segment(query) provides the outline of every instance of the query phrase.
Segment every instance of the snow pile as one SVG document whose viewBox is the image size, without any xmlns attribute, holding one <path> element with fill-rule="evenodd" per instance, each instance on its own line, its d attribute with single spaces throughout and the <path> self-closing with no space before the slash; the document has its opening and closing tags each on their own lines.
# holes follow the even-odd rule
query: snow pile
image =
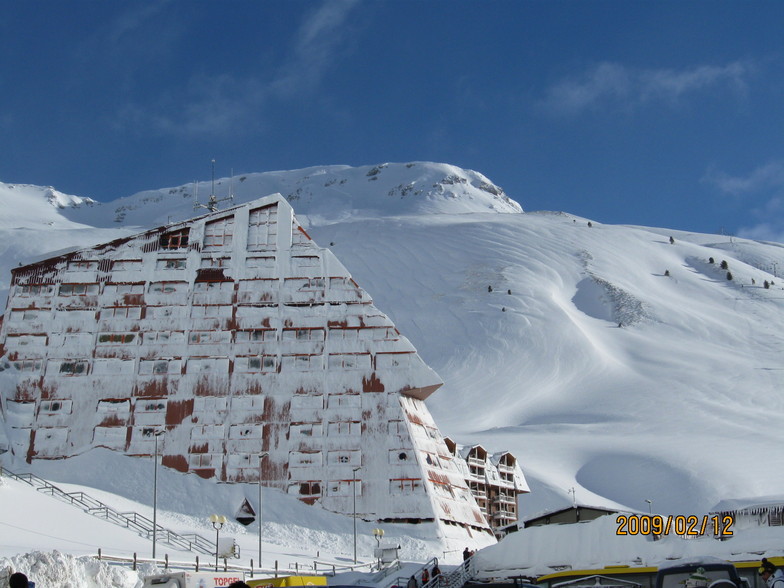
<svg viewBox="0 0 784 588">
<path fill-rule="evenodd" d="M 477 552 L 475 563 L 483 578 L 498 578 L 518 575 L 533 576 L 551 573 L 570 565 L 572 569 L 592 569 L 615 565 L 629 565 L 658 567 L 666 563 L 673 564 L 675 559 L 693 559 L 707 556 L 736 561 L 759 559 L 764 552 L 769 557 L 784 555 L 784 549 L 781 544 L 781 529 L 761 528 L 737 533 L 732 539 L 721 541 L 708 536 L 685 539 L 675 535 L 665 536 L 656 541 L 645 535 L 618 535 L 616 517 L 608 515 L 589 522 L 567 525 L 551 525 L 527 528 L 510 535 L 497 544 Z"/>
<path fill-rule="evenodd" d="M 135 588 L 142 585 L 139 574 L 129 569 L 113 566 L 89 556 L 76 557 L 56 551 L 36 552 L 0 559 L 0 570 L 6 570 L 6 578 L 0 572 L 0 580 L 3 586 L 7 586 L 7 574 L 21 572 L 38 586 L 49 588 Z"/>
</svg>

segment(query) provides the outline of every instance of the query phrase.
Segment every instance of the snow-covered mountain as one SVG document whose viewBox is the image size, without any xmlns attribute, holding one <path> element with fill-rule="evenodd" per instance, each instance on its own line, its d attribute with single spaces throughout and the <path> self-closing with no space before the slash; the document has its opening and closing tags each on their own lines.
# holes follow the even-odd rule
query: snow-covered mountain
<svg viewBox="0 0 784 588">
<path fill-rule="evenodd" d="M 519 458 L 533 491 L 520 501 L 523 518 L 576 501 L 645 510 L 649 499 L 656 513 L 704 513 L 721 500 L 781 495 L 784 480 L 783 431 L 778 425 L 784 406 L 780 388 L 782 368 L 784 293 L 776 271 L 784 266 L 783 245 L 652 228 L 607 225 L 563 213 L 523 212 L 521 207 L 483 175 L 446 165 L 419 162 L 354 168 L 339 166 L 236 176 L 215 181 L 217 199 L 233 194 L 238 203 L 278 191 L 289 199 L 300 221 L 319 245 L 329 247 L 446 383 L 427 403 L 442 432 L 463 444 L 482 443 L 489 451 L 510 450 Z M 145 192 L 100 205 L 70 196 L 73 206 L 61 208 L 49 202 L 53 189 L 0 184 L 0 198 L 6 212 L 0 225 L 0 296 L 5 297 L 12 266 L 56 250 L 102 242 L 153 226 L 194 216 L 195 184 Z M 213 189 L 210 181 L 198 184 L 198 202 L 205 203 Z"/>
</svg>

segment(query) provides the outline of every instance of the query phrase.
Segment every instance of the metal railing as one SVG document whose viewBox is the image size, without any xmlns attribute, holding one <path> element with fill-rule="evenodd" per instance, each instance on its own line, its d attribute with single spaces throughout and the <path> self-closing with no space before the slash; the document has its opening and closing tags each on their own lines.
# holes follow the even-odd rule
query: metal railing
<svg viewBox="0 0 784 588">
<path fill-rule="evenodd" d="M 438 564 L 438 558 L 433 558 L 420 567 L 414 574 L 414 577 L 417 581 L 417 588 L 460 588 L 473 577 L 475 572 L 473 564 L 473 558 L 469 557 L 460 565 L 446 573 L 430 578 L 425 584 L 421 584 L 422 573 L 426 568 L 430 574 L 433 567 Z M 394 583 L 400 588 L 408 588 L 408 583 L 411 578 L 398 577 Z"/>
<path fill-rule="evenodd" d="M 198 534 L 181 535 L 159 525 L 154 525 L 150 519 L 136 512 L 128 512 L 122 513 L 80 491 L 68 493 L 53 485 L 44 479 L 30 473 L 17 474 L 0 466 L 0 476 L 4 475 L 22 482 L 28 483 L 42 493 L 47 494 L 80 508 L 87 513 L 112 523 L 135 531 L 143 537 L 150 538 L 156 533 L 156 541 L 187 551 L 194 551 L 214 556 L 216 545 Z"/>
</svg>

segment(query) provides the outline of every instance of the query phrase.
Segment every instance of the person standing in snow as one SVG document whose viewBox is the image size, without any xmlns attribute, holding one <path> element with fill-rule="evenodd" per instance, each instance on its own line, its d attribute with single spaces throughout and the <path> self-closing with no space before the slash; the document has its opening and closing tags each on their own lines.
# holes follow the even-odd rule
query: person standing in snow
<svg viewBox="0 0 784 588">
<path fill-rule="evenodd" d="M 407 584 L 407 588 L 418 588 L 418 583 L 414 575 L 412 575 L 409 580 Z"/>
<path fill-rule="evenodd" d="M 768 588 L 784 588 L 784 572 L 766 559 L 764 557 L 761 562 L 761 566 L 759 569 L 759 574 L 765 582 Z"/>
<path fill-rule="evenodd" d="M 20 572 L 18 572 L 11 575 L 9 579 L 9 588 L 28 588 L 31 583 L 29 581 L 26 575 Z"/>
<path fill-rule="evenodd" d="M 435 563 L 434 567 L 432 568 L 431 577 L 434 580 L 436 580 L 439 586 L 443 579 L 440 568 L 439 569 L 438 563 Z"/>
<path fill-rule="evenodd" d="M 469 559 L 471 555 L 471 554 L 468 547 L 466 547 L 463 552 L 463 560 L 465 561 Z"/>
</svg>

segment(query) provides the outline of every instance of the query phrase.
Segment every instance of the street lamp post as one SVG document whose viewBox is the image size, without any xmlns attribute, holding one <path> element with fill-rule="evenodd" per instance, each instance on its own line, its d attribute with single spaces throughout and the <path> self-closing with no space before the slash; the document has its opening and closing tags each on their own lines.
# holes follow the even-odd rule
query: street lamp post
<svg viewBox="0 0 784 588">
<path fill-rule="evenodd" d="M 215 567 L 216 573 L 218 569 L 219 547 L 219 534 L 220 530 L 227 520 L 225 516 L 221 515 L 214 514 L 210 516 L 210 520 L 212 524 L 216 531 L 215 563 Z"/>
<path fill-rule="evenodd" d="M 652 515 L 652 504 L 653 500 L 649 499 L 645 499 L 645 502 L 648 503 L 649 511 L 649 515 Z"/>
<path fill-rule="evenodd" d="M 360 467 L 356 467 L 352 469 L 353 473 L 352 485 L 353 495 L 353 536 L 354 564 L 358 563 L 357 562 L 357 538 L 356 515 L 356 472 L 362 468 Z"/>
<path fill-rule="evenodd" d="M 375 528 L 377 529 L 373 529 L 373 534 L 376 539 L 377 543 L 376 556 L 377 554 L 377 566 L 380 571 L 381 568 L 381 554 L 382 554 L 380 546 L 380 541 L 384 534 L 384 530 L 380 528 Z"/>
<path fill-rule="evenodd" d="M 157 481 L 158 459 L 159 455 L 158 448 L 158 437 L 165 432 L 161 430 L 154 433 L 155 443 L 154 468 L 153 501 L 153 526 L 152 549 L 152 559 L 155 560 L 156 556 L 157 523 Z"/>
<path fill-rule="evenodd" d="M 262 452 L 259 457 L 259 478 L 258 487 L 259 485 L 258 514 L 258 565 L 260 570 L 262 566 L 262 482 L 263 478 L 262 471 L 263 473 L 262 466 L 264 458 L 268 457 L 269 453 L 267 452 Z"/>
</svg>

